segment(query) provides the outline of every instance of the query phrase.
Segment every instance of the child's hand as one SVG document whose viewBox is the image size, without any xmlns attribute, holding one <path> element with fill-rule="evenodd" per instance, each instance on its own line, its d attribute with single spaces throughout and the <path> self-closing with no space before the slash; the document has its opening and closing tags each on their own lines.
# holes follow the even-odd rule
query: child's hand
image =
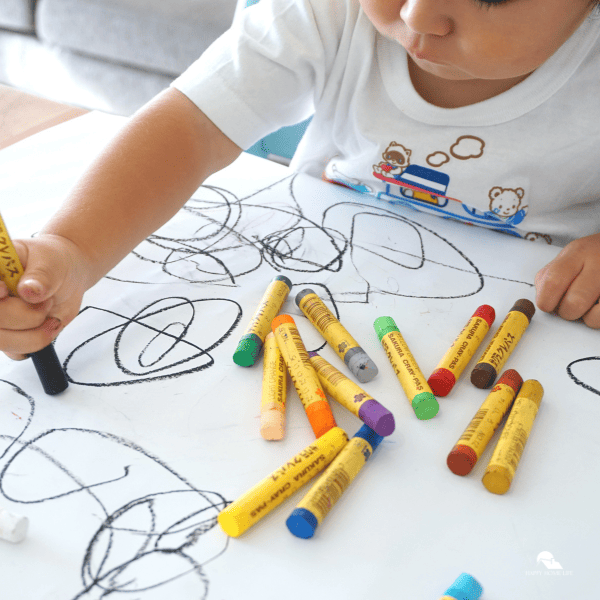
<svg viewBox="0 0 600 600">
<path fill-rule="evenodd" d="M 600 233 L 573 241 L 562 250 L 557 257 L 537 273 L 535 280 L 537 292 L 536 302 L 540 310 L 547 312 L 556 311 L 558 315 L 567 320 L 574 320 L 580 318 L 590 327 L 600 329 Z"/>
<path fill-rule="evenodd" d="M 58 334 L 78 313 L 86 286 L 86 262 L 83 255 L 74 243 L 62 237 L 51 235 L 42 235 L 34 239 L 15 241 L 15 247 L 23 265 L 24 271 L 17 288 L 20 297 L 10 297 L 4 283 L 0 282 L 0 350 L 13 359 L 23 359 L 25 355 L 46 347 Z"/>
</svg>

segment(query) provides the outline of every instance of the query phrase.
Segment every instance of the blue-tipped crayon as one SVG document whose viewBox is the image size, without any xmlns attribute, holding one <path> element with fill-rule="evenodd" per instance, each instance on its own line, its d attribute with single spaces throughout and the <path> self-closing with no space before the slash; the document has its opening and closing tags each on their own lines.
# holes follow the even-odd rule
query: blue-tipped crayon
<svg viewBox="0 0 600 600">
<path fill-rule="evenodd" d="M 478 600 L 483 593 L 483 589 L 480 583 L 472 576 L 466 573 L 462 573 L 446 591 L 440 600 Z"/>
<path fill-rule="evenodd" d="M 348 442 L 319 478 L 311 489 L 301 501 L 287 519 L 286 524 L 291 533 L 300 538 L 307 539 L 313 537 L 317 528 L 362 468 L 384 437 L 376 433 L 364 424 L 355 435 Z"/>
</svg>

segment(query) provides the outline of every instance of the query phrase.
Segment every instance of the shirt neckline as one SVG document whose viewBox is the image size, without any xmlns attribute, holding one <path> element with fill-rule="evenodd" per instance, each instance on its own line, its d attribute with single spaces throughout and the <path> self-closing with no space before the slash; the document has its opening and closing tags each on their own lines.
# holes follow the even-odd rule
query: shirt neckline
<svg viewBox="0 0 600 600">
<path fill-rule="evenodd" d="M 469 106 L 454 108 L 442 108 L 429 103 L 420 96 L 413 86 L 409 73 L 407 53 L 400 44 L 378 35 L 377 50 L 383 83 L 391 100 L 405 115 L 414 120 L 432 125 L 473 126 L 495 125 L 515 119 L 538 107 L 558 91 L 571 77 L 589 53 L 600 35 L 600 19 L 589 16 L 570 37 L 551 57 L 526 79 L 500 95 Z"/>
</svg>

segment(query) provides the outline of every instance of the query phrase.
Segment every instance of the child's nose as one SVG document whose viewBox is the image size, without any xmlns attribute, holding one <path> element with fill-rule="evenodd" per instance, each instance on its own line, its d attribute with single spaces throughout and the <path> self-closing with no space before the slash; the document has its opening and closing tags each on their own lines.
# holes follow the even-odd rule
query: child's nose
<svg viewBox="0 0 600 600">
<path fill-rule="evenodd" d="M 444 36 L 452 32 L 453 26 L 452 18 L 447 10 L 445 9 L 446 3 L 438 0 L 406 0 L 401 7 L 400 14 L 401 19 L 410 30 L 421 35 L 427 35 Z"/>
</svg>

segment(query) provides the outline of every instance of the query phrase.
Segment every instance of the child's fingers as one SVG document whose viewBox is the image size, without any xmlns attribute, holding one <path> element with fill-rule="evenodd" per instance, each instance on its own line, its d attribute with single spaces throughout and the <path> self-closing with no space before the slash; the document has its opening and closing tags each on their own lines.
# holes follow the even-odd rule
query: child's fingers
<svg viewBox="0 0 600 600">
<path fill-rule="evenodd" d="M 4 352 L 5 355 L 11 359 L 14 360 L 18 361 L 23 360 L 27 358 L 27 355 L 23 354 L 19 354 L 8 352 Z"/>
<path fill-rule="evenodd" d="M 24 267 L 24 271 L 17 286 L 18 295 L 29 304 L 39 304 L 51 298 L 61 286 L 65 276 L 63 263 L 55 261 L 56 255 L 45 252 L 32 252 L 29 247 L 37 244 L 38 240 L 30 240 L 28 245 L 16 240 L 15 245 Z"/>
<path fill-rule="evenodd" d="M 37 304 L 27 304 L 18 298 L 12 297 L 5 297 L 0 299 L 0 329 L 17 330 L 22 330 L 35 329 L 43 324 L 53 303 L 51 300 Z"/>
<path fill-rule="evenodd" d="M 593 264 L 588 266 L 587 263 L 571 284 L 561 300 L 558 307 L 558 315 L 567 320 L 573 320 L 581 318 L 589 312 L 596 304 L 600 296 L 600 265 Z"/>
<path fill-rule="evenodd" d="M 555 311 L 574 280 L 580 272 L 582 267 L 581 263 L 561 254 L 537 273 L 535 278 L 536 294 L 536 303 L 539 309 L 545 312 L 551 312 Z"/>
<path fill-rule="evenodd" d="M 583 318 L 584 323 L 591 328 L 600 329 L 600 304 L 596 303 L 591 310 L 586 313 Z"/>
<path fill-rule="evenodd" d="M 41 325 L 32 329 L 22 330 L 0 329 L 0 346 L 7 356 L 20 358 L 24 355 L 40 350 L 50 344 L 56 337 L 63 327 L 61 321 L 52 317 L 48 317 Z"/>
<path fill-rule="evenodd" d="M 566 246 L 555 259 L 538 272 L 535 279 L 536 291 L 536 302 L 540 310 L 547 312 L 556 311 L 562 318 L 573 320 L 583 317 L 595 306 L 600 296 L 600 235 L 593 235 L 573 242 Z M 596 310 L 587 318 L 591 322 L 595 322 Z"/>
</svg>

